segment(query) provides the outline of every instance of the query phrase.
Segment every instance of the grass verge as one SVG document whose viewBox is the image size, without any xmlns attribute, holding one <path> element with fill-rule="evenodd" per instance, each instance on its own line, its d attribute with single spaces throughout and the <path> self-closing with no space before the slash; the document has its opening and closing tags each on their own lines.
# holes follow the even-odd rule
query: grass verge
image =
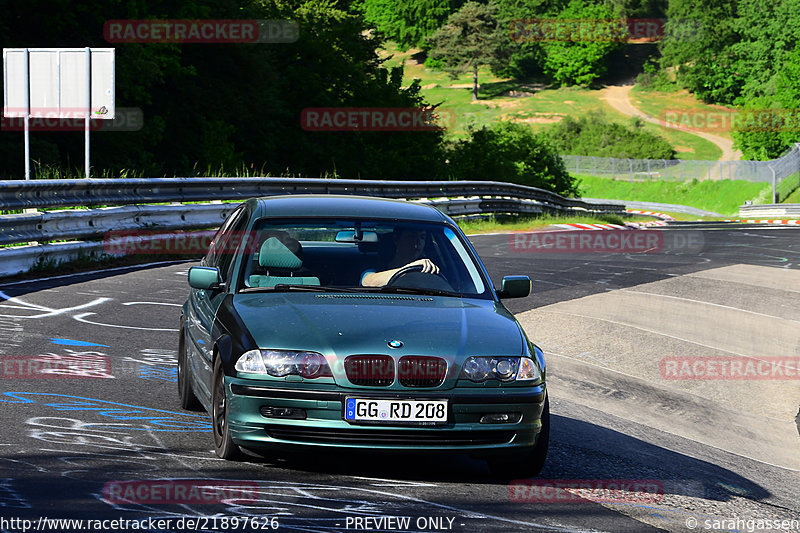
<svg viewBox="0 0 800 533">
<path fill-rule="evenodd" d="M 591 198 L 655 202 L 690 206 L 715 212 L 725 215 L 738 215 L 738 208 L 747 201 L 763 196 L 764 192 L 771 193 L 771 186 L 766 183 L 757 183 L 739 180 L 710 180 L 685 182 L 663 181 L 631 182 L 591 176 L 579 176 L 582 195 Z"/>
<path fill-rule="evenodd" d="M 477 219 L 471 219 L 457 220 L 459 227 L 467 234 L 499 233 L 511 231 L 542 229 L 554 224 L 585 223 L 607 223 L 623 225 L 625 221 L 653 221 L 651 217 L 622 217 L 615 215 L 581 216 L 551 215 L 544 215 L 539 217 L 525 216 L 501 216 Z"/>
</svg>

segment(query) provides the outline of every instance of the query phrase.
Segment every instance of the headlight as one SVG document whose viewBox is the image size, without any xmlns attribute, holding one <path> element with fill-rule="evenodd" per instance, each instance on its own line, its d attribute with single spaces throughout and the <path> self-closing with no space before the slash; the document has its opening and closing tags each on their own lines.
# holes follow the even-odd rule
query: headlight
<svg viewBox="0 0 800 533">
<path fill-rule="evenodd" d="M 504 382 L 517 381 L 535 381 L 541 379 L 541 374 L 535 362 L 530 357 L 469 357 L 465 362 L 462 368 L 461 377 L 474 382 L 480 382 L 490 379 L 496 379 Z"/>
<path fill-rule="evenodd" d="M 469 357 L 463 367 L 462 376 L 470 380 L 478 382 L 485 380 L 489 377 L 490 369 L 488 358 L 478 357 Z"/>
<path fill-rule="evenodd" d="M 314 379 L 320 377 L 331 377 L 332 373 L 326 359 L 321 354 L 314 352 L 278 350 L 252 350 L 245 353 L 239 358 L 233 368 L 240 372 L 259 374 L 265 374 L 275 377 L 283 377 L 289 375 L 298 375 L 308 379 Z"/>
</svg>

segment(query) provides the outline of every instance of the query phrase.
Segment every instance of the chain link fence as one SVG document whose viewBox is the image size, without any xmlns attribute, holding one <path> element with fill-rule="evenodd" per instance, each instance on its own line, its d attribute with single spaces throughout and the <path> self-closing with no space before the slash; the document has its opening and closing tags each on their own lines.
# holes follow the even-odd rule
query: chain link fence
<svg viewBox="0 0 800 533">
<path fill-rule="evenodd" d="M 775 203 L 786 197 L 796 187 L 795 183 L 800 172 L 800 143 L 797 143 L 779 158 L 767 161 L 718 161 L 696 160 L 634 159 L 608 158 L 588 156 L 565 155 L 561 156 L 569 172 L 576 175 L 600 176 L 631 181 L 666 180 L 680 181 L 703 180 L 744 180 L 754 182 L 764 182 L 773 184 L 773 198 Z"/>
</svg>

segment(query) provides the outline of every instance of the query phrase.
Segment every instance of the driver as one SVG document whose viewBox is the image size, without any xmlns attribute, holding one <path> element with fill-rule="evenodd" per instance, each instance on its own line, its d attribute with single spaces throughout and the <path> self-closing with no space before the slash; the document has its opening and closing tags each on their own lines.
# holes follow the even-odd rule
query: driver
<svg viewBox="0 0 800 533">
<path fill-rule="evenodd" d="M 439 267 L 427 258 L 420 258 L 424 250 L 428 233 L 423 230 L 418 230 L 395 228 L 392 234 L 395 246 L 395 253 L 392 259 L 387 264 L 388 269 L 381 271 L 367 270 L 362 276 L 361 282 L 362 286 L 376 287 L 385 286 L 392 277 L 403 268 L 420 265 L 423 273 L 439 274 Z"/>
</svg>

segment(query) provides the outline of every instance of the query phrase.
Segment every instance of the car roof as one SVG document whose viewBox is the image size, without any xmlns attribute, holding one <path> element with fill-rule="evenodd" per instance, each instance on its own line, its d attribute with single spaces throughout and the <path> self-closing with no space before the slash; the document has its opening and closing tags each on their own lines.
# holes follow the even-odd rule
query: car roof
<svg viewBox="0 0 800 533">
<path fill-rule="evenodd" d="M 258 217 L 346 217 L 428 222 L 445 222 L 450 219 L 434 207 L 413 203 L 407 201 L 372 197 L 345 195 L 320 195 L 303 194 L 265 197 L 254 199 L 258 204 L 254 214 Z"/>
</svg>

